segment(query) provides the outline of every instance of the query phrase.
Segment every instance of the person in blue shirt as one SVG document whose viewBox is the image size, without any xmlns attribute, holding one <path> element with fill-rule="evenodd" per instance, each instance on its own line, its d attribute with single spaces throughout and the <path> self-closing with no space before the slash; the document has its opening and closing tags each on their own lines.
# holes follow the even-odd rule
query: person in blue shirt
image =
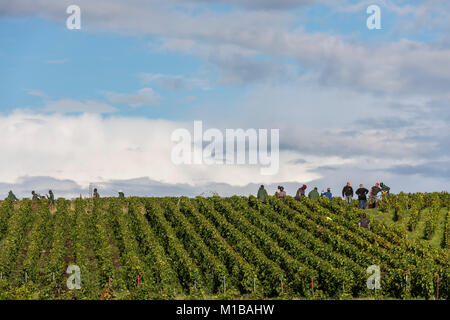
<svg viewBox="0 0 450 320">
<path fill-rule="evenodd" d="M 323 192 L 323 189 L 321 195 L 321 196 L 325 196 L 330 200 L 332 200 L 332 196 L 331 189 L 329 188 L 327 188 L 327 192 Z"/>
</svg>

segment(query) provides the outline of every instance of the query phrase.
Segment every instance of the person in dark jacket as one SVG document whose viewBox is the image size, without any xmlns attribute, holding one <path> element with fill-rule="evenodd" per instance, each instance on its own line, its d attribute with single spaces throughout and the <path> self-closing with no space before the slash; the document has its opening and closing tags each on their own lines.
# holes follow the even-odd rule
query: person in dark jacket
<svg viewBox="0 0 450 320">
<path fill-rule="evenodd" d="M 332 200 L 332 196 L 331 189 L 329 188 L 327 188 L 327 192 L 323 192 L 323 189 L 321 195 L 321 196 L 325 196 L 330 200 Z"/>
<path fill-rule="evenodd" d="M 389 194 L 390 190 L 390 187 L 386 186 L 383 182 L 380 183 L 381 191 L 384 194 Z"/>
<path fill-rule="evenodd" d="M 36 194 L 34 190 L 31 192 L 32 196 L 32 200 L 40 200 L 40 198 L 38 194 Z"/>
<path fill-rule="evenodd" d="M 379 207 L 378 200 L 379 202 L 378 194 L 383 190 L 379 187 L 379 183 L 377 183 L 371 188 L 370 193 L 370 201 L 374 203 L 375 208 L 377 208 Z"/>
<path fill-rule="evenodd" d="M 13 201 L 17 201 L 18 199 L 12 191 L 11 189 L 8 194 L 8 197 L 7 198 Z"/>
<path fill-rule="evenodd" d="M 369 231 L 370 229 L 370 222 L 368 218 L 367 218 L 365 213 L 363 213 L 361 218 L 358 223 L 358 227 L 363 227 L 368 229 Z"/>
<path fill-rule="evenodd" d="M 346 201 L 348 204 L 350 203 L 352 199 L 354 194 L 353 189 L 351 186 L 350 182 L 347 182 L 347 185 L 343 188 L 342 192 L 342 196 Z"/>
<path fill-rule="evenodd" d="M 268 196 L 266 189 L 265 190 L 264 185 L 261 185 L 259 189 L 258 188 L 257 198 L 263 203 L 267 202 L 266 201 L 266 197 Z"/>
<path fill-rule="evenodd" d="M 305 196 L 305 191 L 307 187 L 304 183 L 303 186 L 297 190 L 296 197 L 295 195 L 295 200 L 299 200 L 298 201 L 303 197 Z"/>
<path fill-rule="evenodd" d="M 118 192 L 119 198 L 125 198 L 124 194 L 122 190 L 119 190 Z"/>
<path fill-rule="evenodd" d="M 48 203 L 50 204 L 54 204 L 54 195 L 52 190 L 49 190 L 49 194 L 47 196 L 48 201 L 49 199 Z"/>
<path fill-rule="evenodd" d="M 360 184 L 360 186 L 355 193 L 357 195 L 358 195 L 359 204 L 359 208 L 362 209 L 367 209 L 367 195 L 369 192 L 369 190 L 363 187 L 363 184 Z"/>
</svg>

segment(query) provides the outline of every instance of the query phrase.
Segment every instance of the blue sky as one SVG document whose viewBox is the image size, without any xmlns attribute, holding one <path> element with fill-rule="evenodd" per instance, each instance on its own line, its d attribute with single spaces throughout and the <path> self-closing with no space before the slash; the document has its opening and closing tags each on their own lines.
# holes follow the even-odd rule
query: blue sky
<svg viewBox="0 0 450 320">
<path fill-rule="evenodd" d="M 128 92 L 139 90 L 142 86 L 141 73 L 164 74 L 191 77 L 204 72 L 212 79 L 217 78 L 217 74 L 200 59 L 192 55 L 177 52 L 152 50 L 151 47 L 157 47 L 161 37 L 144 35 L 121 35 L 113 33 L 96 32 L 88 20 L 83 22 L 91 32 L 84 29 L 78 31 L 66 29 L 64 20 L 57 21 L 25 15 L 18 17 L 7 17 L 0 20 L 0 30 L 2 45 L 0 66 L 3 71 L 1 81 L 2 111 L 8 111 L 25 106 L 36 108 L 42 107 L 43 102 L 41 98 L 29 94 L 29 91 L 43 91 L 50 99 L 61 99 L 66 98 L 106 100 L 103 91 Z M 383 10 L 382 15 L 383 29 L 374 31 L 367 29 L 365 7 L 355 12 L 337 12 L 339 9 L 321 3 L 309 6 L 303 6 L 289 12 L 294 17 L 289 25 L 290 29 L 302 28 L 308 33 L 328 33 L 343 36 L 362 43 L 373 44 L 399 41 L 404 38 L 423 42 L 431 40 L 434 32 L 427 30 L 417 33 L 400 34 L 395 31 L 397 15 L 388 10 Z M 159 108 L 130 109 L 127 105 L 122 104 L 117 106 L 122 114 L 129 114 L 138 116 L 171 118 L 176 116 L 181 107 L 191 108 L 191 104 L 185 99 L 193 96 L 206 101 L 237 97 L 245 92 L 241 84 L 237 86 L 231 84 L 211 85 L 208 91 L 197 88 L 181 90 L 174 95 L 172 90 L 156 85 L 161 98 L 158 104 Z M 231 5 L 223 4 L 203 5 L 190 14 L 194 15 L 211 11 L 218 12 L 231 12 L 238 9 Z M 253 59 L 274 60 L 294 66 L 298 63 L 287 57 L 277 57 L 260 54 Z"/>
<path fill-rule="evenodd" d="M 79 193 L 90 182 L 110 188 L 111 192 L 120 184 L 123 188 L 136 179 L 162 184 L 175 193 L 195 194 L 198 190 L 215 188 L 227 194 L 252 192 L 253 184 L 263 183 L 275 186 L 283 182 L 293 186 L 306 182 L 337 189 L 347 181 L 370 184 L 383 179 L 397 191 L 441 191 L 449 187 L 449 100 L 450 71 L 449 4 L 440 0 L 418 1 L 337 1 L 317 0 L 245 1 L 225 0 L 208 2 L 201 0 L 103 1 L 78 1 L 81 11 L 82 30 L 67 30 L 66 25 L 68 1 L 19 1 L 0 3 L 0 115 L 4 128 L 5 165 L 14 163 L 10 171 L 0 176 L 0 191 L 5 192 L 18 185 L 24 194 L 33 187 L 28 181 L 48 181 L 59 192 L 68 195 Z M 176 128 L 192 126 L 193 120 L 202 120 L 208 128 L 280 128 L 280 173 L 271 177 L 261 177 L 253 167 L 176 167 L 169 163 L 170 133 Z M 381 7 L 381 30 L 368 30 L 366 9 L 372 3 Z M 34 139 L 54 141 L 54 148 L 35 149 L 29 142 Z M 83 128 L 87 137 L 102 137 L 91 144 L 79 144 L 78 128 Z M 142 193 L 142 185 L 127 186 L 131 193 Z M 90 154 L 88 158 L 71 154 L 76 149 L 81 154 Z M 128 149 L 142 151 L 128 155 Z M 32 160 L 41 165 L 30 165 Z"/>
<path fill-rule="evenodd" d="M 2 38 L 5 42 L 0 66 L 4 72 L 1 79 L 2 111 L 8 111 L 25 106 L 40 108 L 43 104 L 42 98 L 30 95 L 28 91 L 41 91 L 52 99 L 68 98 L 106 100 L 103 91 L 129 92 L 142 88 L 140 73 L 164 73 L 186 75 L 194 73 L 201 67 L 201 62 L 194 58 L 183 54 L 169 53 L 150 53 L 149 44 L 155 41 L 154 37 L 130 37 L 111 34 L 100 34 L 68 30 L 64 25 L 38 18 L 22 18 L 20 19 L 9 19 L 1 21 Z M 121 113 L 139 116 L 162 117 L 170 115 L 168 108 L 163 108 L 181 100 L 173 100 L 169 90 L 162 88 L 158 89 L 164 97 L 159 105 L 162 108 L 147 108 L 134 110 L 123 104 L 117 106 Z"/>
</svg>

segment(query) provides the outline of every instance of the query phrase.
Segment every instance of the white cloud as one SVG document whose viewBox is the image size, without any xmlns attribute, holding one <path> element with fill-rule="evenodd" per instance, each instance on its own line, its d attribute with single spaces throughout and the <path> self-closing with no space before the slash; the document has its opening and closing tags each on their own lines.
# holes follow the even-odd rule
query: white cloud
<svg viewBox="0 0 450 320">
<path fill-rule="evenodd" d="M 309 172 L 310 166 L 293 166 L 291 160 L 299 157 L 296 152 L 287 151 L 280 153 L 280 161 L 282 165 L 278 174 L 271 176 L 261 176 L 259 166 L 227 165 L 174 165 L 171 160 L 171 154 L 174 144 L 170 141 L 173 130 L 180 128 L 192 129 L 192 123 L 134 118 L 114 117 L 103 118 L 93 114 L 85 114 L 74 116 L 55 114 L 30 115 L 30 113 L 18 111 L 14 113 L 0 118 L 2 153 L 0 166 L 9 168 L 0 172 L 0 181 L 11 182 L 22 176 L 49 176 L 59 179 L 69 179 L 85 186 L 89 181 L 116 180 L 144 177 L 167 183 L 185 183 L 199 185 L 212 182 L 236 185 L 244 185 L 251 182 L 265 182 L 309 180 L 319 178 L 317 174 Z M 321 164 L 332 165 L 343 162 L 339 157 L 325 157 L 320 160 Z M 314 162 L 315 157 L 309 157 Z"/>
<path fill-rule="evenodd" d="M 43 98 L 47 97 L 47 96 L 43 91 L 35 90 L 29 90 L 26 92 L 30 95 L 31 95 Z"/>
<path fill-rule="evenodd" d="M 132 107 L 139 107 L 145 105 L 149 106 L 157 104 L 160 100 L 160 96 L 151 88 L 142 88 L 135 93 L 127 94 L 123 93 L 109 92 L 105 92 L 106 97 L 110 102 L 117 103 L 124 103 L 128 104 Z"/>
<path fill-rule="evenodd" d="M 402 142 L 403 138 L 393 134 L 391 142 L 383 140 L 386 136 L 395 132 L 385 131 L 367 132 L 359 136 L 346 138 L 341 132 L 331 133 L 306 127 L 291 131 L 281 131 L 281 144 L 294 144 L 292 148 L 283 148 L 280 152 L 280 171 L 274 176 L 261 176 L 259 166 L 227 165 L 174 165 L 171 160 L 172 147 L 171 134 L 176 128 L 186 128 L 192 132 L 192 123 L 110 116 L 106 118 L 93 114 L 84 114 L 73 116 L 58 114 L 33 114 L 23 111 L 17 111 L 11 114 L 0 117 L 2 154 L 0 166 L 8 169 L 0 171 L 0 186 L 2 190 L 13 189 L 16 184 L 21 185 L 21 190 L 32 189 L 58 188 L 61 193 L 75 195 L 82 189 L 86 190 L 89 182 L 94 182 L 113 195 L 115 189 L 127 187 L 128 194 L 141 194 L 152 191 L 131 181 L 142 177 L 156 183 L 159 194 L 189 194 L 189 184 L 195 192 L 203 190 L 221 190 L 229 195 L 235 192 L 244 193 L 253 190 L 253 186 L 243 188 L 250 183 L 278 184 L 284 183 L 290 186 L 289 193 L 295 193 L 295 184 L 313 182 L 320 187 L 330 186 L 337 189 L 343 181 L 349 180 L 353 182 L 369 184 L 379 179 L 383 179 L 397 190 L 421 191 L 425 188 L 449 188 L 448 182 L 438 177 L 405 176 L 405 170 L 397 172 L 399 168 L 412 168 L 416 164 L 424 164 L 413 172 L 427 167 L 426 161 L 416 159 L 410 155 L 405 158 L 404 154 L 415 154 L 418 144 Z M 47 182 L 29 179 L 24 182 L 24 177 L 48 177 Z M 449 162 L 445 155 L 439 161 L 445 166 Z M 349 149 L 340 156 L 341 147 Z M 330 171 L 325 168 L 337 168 Z M 402 182 L 408 180 L 408 186 Z M 426 186 L 420 183 L 426 180 Z"/>
<path fill-rule="evenodd" d="M 140 76 L 142 83 L 146 84 L 157 83 L 163 87 L 169 89 L 175 90 L 180 89 L 184 89 L 191 90 L 197 88 L 204 90 L 210 90 L 209 80 L 196 77 L 192 77 L 181 75 L 175 75 L 156 73 L 142 73 L 138 76 Z"/>
<path fill-rule="evenodd" d="M 60 99 L 62 100 L 48 101 L 42 111 L 46 112 L 67 113 L 107 113 L 116 112 L 118 109 L 110 105 L 101 102 L 89 100 L 83 102 L 71 99 Z"/>
</svg>

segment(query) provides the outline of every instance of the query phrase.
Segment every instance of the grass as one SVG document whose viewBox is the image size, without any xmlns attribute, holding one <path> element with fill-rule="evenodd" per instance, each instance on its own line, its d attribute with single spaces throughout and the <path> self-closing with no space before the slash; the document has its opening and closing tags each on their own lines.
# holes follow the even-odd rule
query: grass
<svg viewBox="0 0 450 320">
<path fill-rule="evenodd" d="M 396 222 L 393 221 L 394 213 L 392 209 L 390 212 L 382 212 L 377 209 L 367 209 L 366 211 L 367 217 L 371 220 L 376 220 L 384 223 L 387 225 L 394 225 L 399 226 L 403 228 L 407 231 L 407 238 L 411 240 L 418 240 L 427 241 L 432 246 L 437 248 L 440 247 L 442 241 L 444 228 L 445 218 L 447 212 L 447 208 L 442 208 L 439 213 L 439 217 L 436 229 L 433 235 L 431 240 L 424 240 L 424 234 L 425 222 L 429 209 L 423 210 L 421 215 L 420 220 L 415 230 L 411 232 L 407 229 L 407 224 L 409 220 L 409 212 L 405 211 L 400 212 L 400 220 Z"/>
</svg>

